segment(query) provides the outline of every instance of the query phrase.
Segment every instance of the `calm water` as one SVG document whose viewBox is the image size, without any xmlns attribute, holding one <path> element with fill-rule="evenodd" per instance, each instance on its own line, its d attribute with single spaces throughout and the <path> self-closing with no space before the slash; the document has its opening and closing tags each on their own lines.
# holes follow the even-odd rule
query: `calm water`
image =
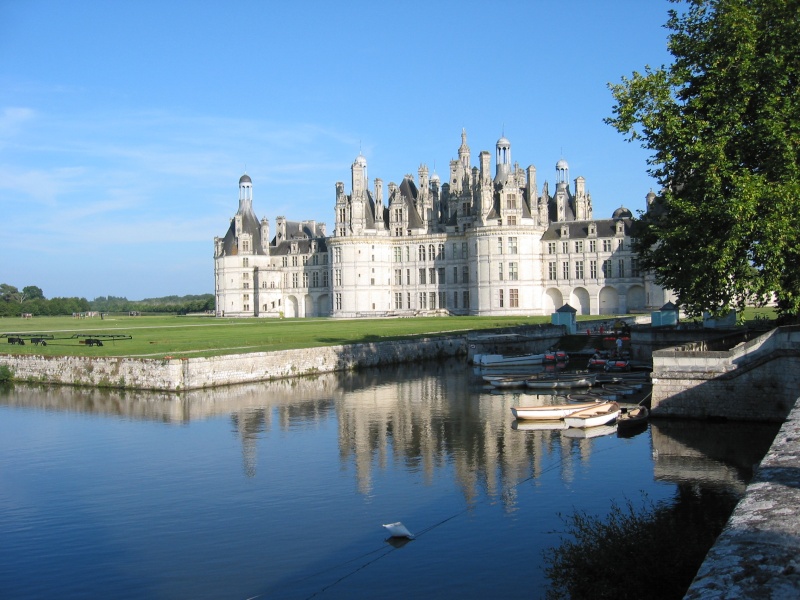
<svg viewBox="0 0 800 600">
<path fill-rule="evenodd" d="M 778 428 L 655 421 L 646 432 L 626 440 L 614 434 L 588 439 L 571 439 L 559 431 L 513 430 L 510 408 L 520 395 L 490 393 L 463 363 L 452 362 L 425 367 L 410 366 L 177 395 L 18 387 L 0 391 L 0 598 L 409 598 L 539 598 L 548 584 L 542 572 L 542 552 L 558 543 L 564 526 L 558 515 L 580 510 L 604 515 L 612 501 L 639 500 L 643 491 L 654 501 L 676 502 L 688 489 L 723 495 L 738 495 Z M 418 537 L 405 545 L 390 545 L 381 524 L 400 520 Z"/>
</svg>

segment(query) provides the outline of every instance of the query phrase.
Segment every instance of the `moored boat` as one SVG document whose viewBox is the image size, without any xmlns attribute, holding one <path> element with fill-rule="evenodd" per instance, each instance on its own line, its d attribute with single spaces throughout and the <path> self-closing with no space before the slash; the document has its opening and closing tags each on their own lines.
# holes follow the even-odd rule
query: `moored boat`
<svg viewBox="0 0 800 600">
<path fill-rule="evenodd" d="M 581 387 L 590 387 L 595 384 L 596 375 L 585 373 L 583 374 L 544 374 L 531 377 L 526 380 L 526 386 L 531 389 L 569 389 Z"/>
<path fill-rule="evenodd" d="M 649 410 L 644 406 L 638 406 L 625 412 L 621 413 L 617 420 L 618 427 L 622 430 L 628 430 L 645 426 L 649 417 Z"/>
<path fill-rule="evenodd" d="M 567 430 L 568 427 L 564 421 L 560 419 L 554 419 L 550 420 L 514 420 L 511 425 L 513 430 L 528 431 L 557 430 Z"/>
<path fill-rule="evenodd" d="M 527 354 L 513 355 L 491 354 L 476 354 L 473 358 L 473 363 L 485 367 L 498 367 L 519 366 L 541 364 L 544 360 L 544 354 Z"/>
<path fill-rule="evenodd" d="M 618 417 L 621 411 L 619 405 L 615 402 L 605 402 L 573 413 L 563 418 L 569 427 L 584 428 L 593 427 L 610 423 Z"/>
<path fill-rule="evenodd" d="M 626 359 L 610 359 L 605 362 L 604 369 L 607 371 L 630 371 L 631 369 L 630 361 Z"/>
<path fill-rule="evenodd" d="M 595 402 L 588 402 L 584 403 L 578 403 L 554 405 L 515 407 L 511 407 L 511 411 L 517 420 L 558 420 L 576 412 L 596 406 L 601 403 Z"/>
<path fill-rule="evenodd" d="M 561 363 L 565 363 L 569 361 L 569 357 L 567 352 L 562 350 L 551 351 L 545 352 L 544 357 L 544 362 L 553 363 L 551 362 Z"/>
</svg>

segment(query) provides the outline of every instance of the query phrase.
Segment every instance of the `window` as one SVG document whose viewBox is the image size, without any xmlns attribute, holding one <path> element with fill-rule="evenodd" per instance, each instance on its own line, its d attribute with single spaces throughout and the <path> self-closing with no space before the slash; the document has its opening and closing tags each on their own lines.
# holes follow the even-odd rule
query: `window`
<svg viewBox="0 0 800 600">
<path fill-rule="evenodd" d="M 341 310 L 342 308 L 342 297 L 341 293 L 335 293 L 335 306 L 336 310 Z"/>
<path fill-rule="evenodd" d="M 618 262 L 618 277 L 622 278 L 625 277 L 625 261 L 621 258 Z"/>
<path fill-rule="evenodd" d="M 458 257 L 458 245 L 459 244 L 453 243 L 452 248 L 452 256 L 454 259 Z"/>
<path fill-rule="evenodd" d="M 428 296 L 429 300 L 429 308 L 432 310 L 436 310 L 436 306 L 437 294 L 436 292 L 430 292 Z"/>
<path fill-rule="evenodd" d="M 504 307 L 504 292 L 501 288 L 499 291 L 499 307 L 502 308 Z"/>
<path fill-rule="evenodd" d="M 426 259 L 426 253 L 425 246 L 423 245 L 419 245 L 418 250 L 418 260 L 421 261 L 425 261 Z"/>
<path fill-rule="evenodd" d="M 551 280 L 557 280 L 557 273 L 556 262 L 552 261 L 548 263 L 548 279 Z"/>
<path fill-rule="evenodd" d="M 498 263 L 498 277 L 499 281 L 503 281 L 504 277 L 503 268 L 503 263 Z"/>
<path fill-rule="evenodd" d="M 406 246 L 405 249 L 405 261 L 407 262 L 411 261 L 410 256 L 411 251 L 409 246 Z"/>
<path fill-rule="evenodd" d="M 407 285 L 411 285 L 410 269 L 406 269 L 406 283 Z"/>
<path fill-rule="evenodd" d="M 425 292 L 419 292 L 418 296 L 419 300 L 419 304 L 418 308 L 423 309 L 427 309 L 427 296 Z"/>
<path fill-rule="evenodd" d="M 639 259 L 637 258 L 632 258 L 631 261 L 631 276 L 634 277 L 639 277 L 640 275 Z"/>
<path fill-rule="evenodd" d="M 308 255 L 303 255 L 302 258 L 302 265 L 305 266 L 308 264 Z"/>
<path fill-rule="evenodd" d="M 341 269 L 335 269 L 334 272 L 335 285 L 337 286 L 341 286 L 342 284 L 342 273 Z"/>
<path fill-rule="evenodd" d="M 249 278 L 249 272 L 244 272 L 242 275 L 244 280 L 248 280 Z"/>
<path fill-rule="evenodd" d="M 401 309 L 403 308 L 402 303 L 402 298 L 403 296 L 402 292 L 398 292 L 394 294 L 395 302 L 395 309 Z"/>
<path fill-rule="evenodd" d="M 508 240 L 508 252 L 511 254 L 517 254 L 517 237 L 509 237 Z"/>
<path fill-rule="evenodd" d="M 249 289 L 250 285 L 249 282 L 243 282 L 243 288 L 245 289 Z"/>
<path fill-rule="evenodd" d="M 569 252 L 569 243 L 565 241 L 561 243 L 561 253 L 566 254 Z"/>
<path fill-rule="evenodd" d="M 596 245 L 596 240 L 589 240 L 589 252 L 596 252 L 597 244 Z"/>
<path fill-rule="evenodd" d="M 514 226 L 516 226 L 517 222 L 517 220 L 516 216 L 508 216 L 507 219 L 507 225 Z"/>
<path fill-rule="evenodd" d="M 591 260 L 589 264 L 590 270 L 590 278 L 595 279 L 597 278 L 597 261 L 595 260 Z"/>
<path fill-rule="evenodd" d="M 249 266 L 249 259 L 247 258 L 243 258 L 242 265 L 245 268 Z"/>
<path fill-rule="evenodd" d="M 456 309 L 458 308 L 458 292 L 453 292 L 453 308 Z"/>
<path fill-rule="evenodd" d="M 327 271 L 323 271 L 322 276 L 322 286 L 327 288 L 329 284 L 328 277 L 328 273 Z"/>
<path fill-rule="evenodd" d="M 283 267 L 287 267 L 288 265 L 288 257 L 284 256 L 282 258 L 282 265 Z"/>
<path fill-rule="evenodd" d="M 469 292 L 470 291 L 466 290 L 462 292 L 462 302 L 463 308 L 468 309 L 470 305 L 470 299 Z"/>
<path fill-rule="evenodd" d="M 441 266 L 438 270 L 438 280 L 440 285 L 446 283 L 446 275 L 445 268 Z"/>
<path fill-rule="evenodd" d="M 509 280 L 514 281 L 518 280 L 518 263 L 514 262 L 510 262 L 509 265 Z"/>
<path fill-rule="evenodd" d="M 319 272 L 317 271 L 313 271 L 312 274 L 312 287 L 318 287 L 319 285 Z"/>
<path fill-rule="evenodd" d="M 611 278 L 611 260 L 604 260 L 602 264 L 602 268 L 603 276 L 607 278 Z"/>
<path fill-rule="evenodd" d="M 503 238 L 498 236 L 497 241 L 497 254 L 503 255 Z"/>
<path fill-rule="evenodd" d="M 584 261 L 578 259 L 575 263 L 575 278 L 578 279 L 583 279 L 584 277 Z"/>
<path fill-rule="evenodd" d="M 402 262 L 402 248 L 400 247 L 396 247 L 393 249 L 394 253 L 394 262 Z"/>
<path fill-rule="evenodd" d="M 519 308 L 519 289 L 509 289 L 509 306 L 512 308 Z"/>
<path fill-rule="evenodd" d="M 624 239 L 620 238 L 622 239 L 618 239 L 617 248 L 619 250 L 624 250 L 625 246 Z"/>
<path fill-rule="evenodd" d="M 556 243 L 554 242 L 548 242 L 547 247 L 548 254 L 555 254 L 556 252 Z"/>
<path fill-rule="evenodd" d="M 574 248 L 576 253 L 582 253 L 584 250 L 584 244 L 583 240 L 578 240 L 574 242 Z"/>
<path fill-rule="evenodd" d="M 517 203 L 516 194 L 508 194 L 506 197 L 506 208 L 509 209 L 516 209 L 517 207 Z"/>
<path fill-rule="evenodd" d="M 436 274 L 436 269 L 432 267 L 429 270 L 428 277 L 429 275 L 429 281 L 432 285 L 436 283 L 436 278 L 435 280 Z"/>
<path fill-rule="evenodd" d="M 303 287 L 308 287 L 308 283 L 309 279 L 308 274 L 307 272 L 303 272 L 302 277 Z"/>
<path fill-rule="evenodd" d="M 611 240 L 609 239 L 603 239 L 602 242 L 602 248 L 604 252 L 610 252 L 611 250 Z"/>
<path fill-rule="evenodd" d="M 243 251 L 248 252 L 250 248 L 249 241 L 245 240 L 244 239 L 242 243 Z"/>
<path fill-rule="evenodd" d="M 464 259 L 468 258 L 468 250 L 467 243 L 463 241 L 461 251 L 461 255 L 462 259 Z"/>
<path fill-rule="evenodd" d="M 562 261 L 562 279 L 567 280 L 569 279 L 569 262 L 567 261 Z"/>
<path fill-rule="evenodd" d="M 467 266 L 463 266 L 462 271 L 462 283 L 469 283 L 469 267 Z"/>
<path fill-rule="evenodd" d="M 425 268 L 420 268 L 419 271 L 419 284 L 426 284 L 426 272 Z"/>
<path fill-rule="evenodd" d="M 296 256 L 292 256 L 292 265 L 293 267 L 297 267 L 298 265 L 298 257 Z"/>
<path fill-rule="evenodd" d="M 428 248 L 428 256 L 431 261 L 435 260 L 435 247 L 432 243 Z"/>
<path fill-rule="evenodd" d="M 250 298 L 249 294 L 244 294 L 243 297 L 243 301 L 245 302 L 249 302 L 249 298 Z"/>
<path fill-rule="evenodd" d="M 319 256 L 318 254 L 314 254 L 312 257 L 312 263 L 315 267 L 316 266 L 319 264 Z"/>
<path fill-rule="evenodd" d="M 458 284 L 458 267 L 453 266 L 453 278 L 452 283 L 456 284 L 457 282 Z"/>
<path fill-rule="evenodd" d="M 438 246 L 438 250 L 437 259 L 441 260 L 445 260 L 445 247 L 444 243 L 440 243 Z"/>
<path fill-rule="evenodd" d="M 409 309 L 411 309 L 411 293 L 409 292 L 407 292 L 406 297 L 407 303 L 406 307 Z"/>
<path fill-rule="evenodd" d="M 395 269 L 394 271 L 395 281 L 395 285 L 402 285 L 402 269 Z"/>
<path fill-rule="evenodd" d="M 342 259 L 341 252 L 341 248 L 337 247 L 334 250 L 333 262 L 336 263 L 340 263 Z"/>
<path fill-rule="evenodd" d="M 298 277 L 298 273 L 294 272 L 293 274 L 292 272 L 292 287 L 297 288 L 299 279 Z"/>
<path fill-rule="evenodd" d="M 446 292 L 441 291 L 443 292 L 438 292 L 438 297 L 439 307 L 442 308 L 446 308 Z"/>
</svg>

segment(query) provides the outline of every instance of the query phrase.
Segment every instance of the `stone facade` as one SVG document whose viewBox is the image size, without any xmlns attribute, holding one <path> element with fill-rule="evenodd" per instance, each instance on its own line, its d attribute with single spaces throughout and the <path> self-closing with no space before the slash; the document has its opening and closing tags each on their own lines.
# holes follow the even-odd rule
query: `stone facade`
<svg viewBox="0 0 800 600">
<path fill-rule="evenodd" d="M 273 238 L 267 219 L 258 220 L 252 209 L 252 179 L 246 174 L 239 180 L 239 209 L 223 238 L 215 238 L 215 287 L 218 316 L 302 316 L 364 317 L 450 314 L 479 315 L 548 315 L 568 302 L 581 314 L 616 314 L 657 309 L 673 297 L 654 283 L 653 278 L 640 270 L 631 237 L 631 211 L 621 206 L 609 219 L 594 219 L 592 201 L 584 177 L 577 177 L 570 187 L 569 166 L 564 159 L 557 161 L 554 192 L 546 181 L 538 187 L 535 167 L 521 168 L 511 160 L 511 143 L 503 136 L 495 145 L 495 173 L 491 173 L 491 154 L 485 150 L 479 154 L 478 165 L 472 166 L 466 132 L 462 132 L 458 158 L 451 161 L 447 183 L 421 164 L 416 175 L 406 174 L 399 185 L 390 181 L 384 194 L 383 180 L 378 177 L 370 188 L 365 157 L 359 155 L 351 166 L 350 194 L 342 181 L 336 183 L 334 235 L 327 237 L 324 225 L 313 221 L 289 222 L 279 216 Z M 656 197 L 651 191 L 647 196 L 648 208 Z"/>
</svg>

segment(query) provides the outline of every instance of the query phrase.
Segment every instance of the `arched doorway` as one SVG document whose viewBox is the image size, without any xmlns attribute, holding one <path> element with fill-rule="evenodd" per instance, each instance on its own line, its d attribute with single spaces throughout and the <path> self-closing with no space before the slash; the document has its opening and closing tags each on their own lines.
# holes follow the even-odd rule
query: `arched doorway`
<svg viewBox="0 0 800 600">
<path fill-rule="evenodd" d="M 563 296 L 559 290 L 555 288 L 551 288 L 545 291 L 544 302 L 543 302 L 545 314 L 552 314 L 559 308 L 564 305 Z"/>
<path fill-rule="evenodd" d="M 590 297 L 589 292 L 584 288 L 580 287 L 574 289 L 570 298 L 570 305 L 577 310 L 578 314 L 583 315 L 590 315 Z"/>
<path fill-rule="evenodd" d="M 619 314 L 619 294 L 615 288 L 608 286 L 601 289 L 599 296 L 599 314 Z"/>
<path fill-rule="evenodd" d="M 296 296 L 289 296 L 286 298 L 284 316 L 288 318 L 298 317 L 298 302 Z"/>
</svg>

